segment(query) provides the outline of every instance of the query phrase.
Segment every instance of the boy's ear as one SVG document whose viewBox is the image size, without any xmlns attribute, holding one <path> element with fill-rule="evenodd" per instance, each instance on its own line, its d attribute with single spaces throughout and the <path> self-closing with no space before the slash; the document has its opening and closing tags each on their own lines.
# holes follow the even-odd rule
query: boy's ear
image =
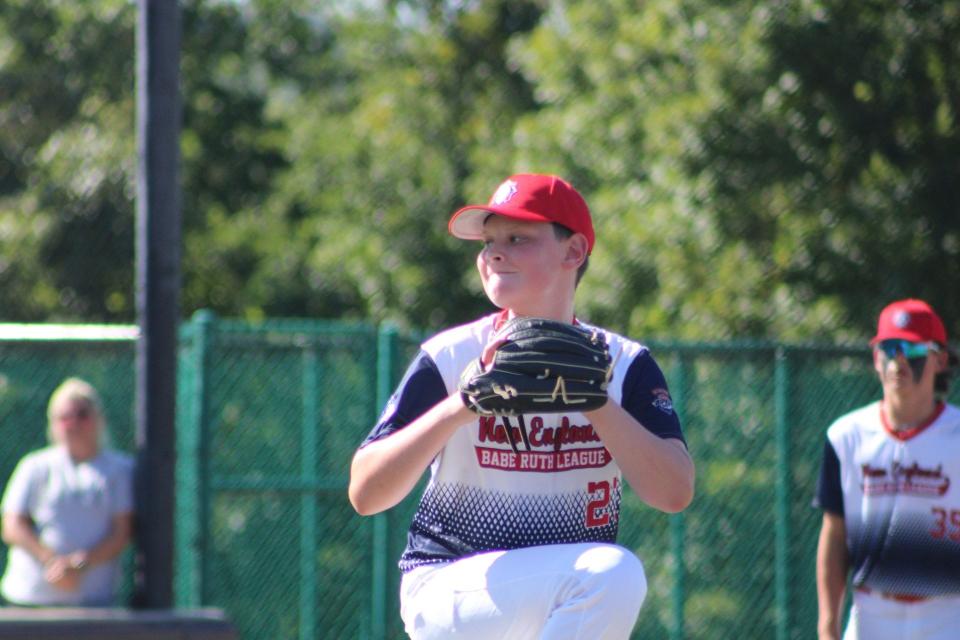
<svg viewBox="0 0 960 640">
<path fill-rule="evenodd" d="M 873 348 L 871 353 L 875 370 L 877 374 L 882 376 L 883 372 L 883 362 L 880 355 L 881 353 L 879 349 Z"/>
<path fill-rule="evenodd" d="M 945 371 L 949 368 L 949 354 L 946 349 L 942 349 L 935 354 L 936 373 L 941 373 Z"/>
<path fill-rule="evenodd" d="M 578 269 L 584 262 L 588 254 L 588 242 L 586 236 L 581 233 L 574 233 L 567 241 L 567 251 L 565 257 L 565 263 L 570 264 L 573 269 Z"/>
</svg>

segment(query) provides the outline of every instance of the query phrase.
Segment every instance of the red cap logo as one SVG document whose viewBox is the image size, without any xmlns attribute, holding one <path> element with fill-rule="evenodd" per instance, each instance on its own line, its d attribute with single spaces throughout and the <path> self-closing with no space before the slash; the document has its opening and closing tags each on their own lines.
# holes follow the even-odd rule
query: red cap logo
<svg viewBox="0 0 960 640">
<path fill-rule="evenodd" d="M 533 174 L 516 174 L 500 184 L 487 205 L 471 205 L 463 207 L 453 214 L 447 226 L 451 234 L 462 239 L 479 240 L 483 238 L 483 222 L 490 213 L 518 220 L 530 222 L 550 222 L 557 223 L 585 236 L 588 242 L 588 251 L 592 253 L 595 237 L 590 211 L 582 196 L 567 182 L 556 176 Z"/>
<path fill-rule="evenodd" d="M 894 302 L 885 307 L 880 314 L 876 336 L 870 341 L 871 346 L 885 339 L 903 339 L 915 342 L 936 342 L 946 346 L 947 340 L 946 332 L 942 321 L 933 309 L 926 302 L 916 299 L 907 299 Z"/>
<path fill-rule="evenodd" d="M 905 329 L 909 327 L 910 319 L 910 314 L 906 311 L 901 309 L 895 312 L 892 317 L 892 321 L 895 326 L 900 329 Z"/>
<path fill-rule="evenodd" d="M 500 185 L 490 200 L 490 204 L 499 206 L 508 203 L 517 192 L 517 184 L 513 179 L 509 179 Z"/>
</svg>

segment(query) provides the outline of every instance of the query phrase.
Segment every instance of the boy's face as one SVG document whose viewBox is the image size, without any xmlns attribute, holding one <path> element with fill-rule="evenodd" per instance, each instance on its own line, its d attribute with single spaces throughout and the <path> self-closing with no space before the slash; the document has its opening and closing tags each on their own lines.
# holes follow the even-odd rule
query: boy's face
<svg viewBox="0 0 960 640">
<path fill-rule="evenodd" d="M 498 307 L 511 310 L 520 315 L 543 315 L 557 303 L 571 300 L 575 289 L 575 274 L 585 252 L 585 240 L 579 233 L 565 240 L 558 239 L 552 224 L 524 222 L 496 215 L 490 215 L 484 224 L 482 249 L 477 258 L 477 265 L 485 292 L 490 300 Z"/>
<path fill-rule="evenodd" d="M 920 358 L 908 358 L 902 353 L 898 353 L 892 357 L 879 348 L 874 348 L 874 366 L 884 390 L 884 396 L 906 393 L 914 393 L 918 390 L 933 389 L 935 375 L 943 369 L 945 353 L 937 353 L 932 351 Z"/>
</svg>

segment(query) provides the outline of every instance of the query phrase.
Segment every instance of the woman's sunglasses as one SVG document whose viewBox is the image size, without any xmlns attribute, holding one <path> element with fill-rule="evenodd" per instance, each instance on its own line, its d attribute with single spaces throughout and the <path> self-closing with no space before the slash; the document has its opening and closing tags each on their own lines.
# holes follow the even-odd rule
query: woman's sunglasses
<svg viewBox="0 0 960 640">
<path fill-rule="evenodd" d="M 928 342 L 917 343 L 902 339 L 888 339 L 879 342 L 875 347 L 885 354 L 887 358 L 894 359 L 899 354 L 903 354 L 906 359 L 924 358 L 931 352 L 935 353 L 939 351 L 939 347 L 936 343 Z"/>
<path fill-rule="evenodd" d="M 58 414 L 56 417 L 59 420 L 65 421 L 73 419 L 80 420 L 87 420 L 92 414 L 92 410 L 89 408 L 82 408 Z"/>
</svg>

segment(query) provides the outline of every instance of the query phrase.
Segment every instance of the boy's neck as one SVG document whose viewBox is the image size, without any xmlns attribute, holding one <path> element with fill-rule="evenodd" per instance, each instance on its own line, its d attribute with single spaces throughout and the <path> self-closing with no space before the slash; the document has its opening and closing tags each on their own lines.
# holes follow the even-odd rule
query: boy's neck
<svg viewBox="0 0 960 640">
<path fill-rule="evenodd" d="M 575 319 L 573 304 L 566 305 L 551 305 L 544 307 L 535 308 L 507 309 L 507 319 L 519 316 L 540 317 L 567 323 L 573 323 Z"/>
<path fill-rule="evenodd" d="M 884 397 L 882 409 L 892 430 L 908 430 L 926 422 L 937 410 L 937 402 L 933 394 L 919 393 L 921 394 L 890 394 Z"/>
</svg>

